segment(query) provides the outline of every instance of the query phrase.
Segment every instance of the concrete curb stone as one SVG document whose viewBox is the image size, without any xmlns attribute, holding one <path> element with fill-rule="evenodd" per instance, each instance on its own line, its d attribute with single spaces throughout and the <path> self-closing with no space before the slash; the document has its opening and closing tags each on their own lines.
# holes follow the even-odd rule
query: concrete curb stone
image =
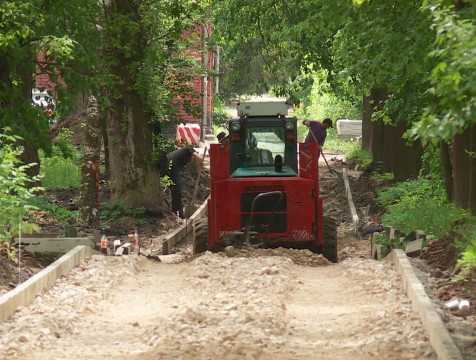
<svg viewBox="0 0 476 360">
<path fill-rule="evenodd" d="M 411 299 L 413 311 L 418 314 L 423 325 L 429 336 L 431 345 L 437 354 L 439 360 L 463 360 L 464 358 L 452 339 L 442 320 L 436 311 L 430 299 L 426 293 L 423 286 L 415 274 L 411 264 L 404 251 L 400 249 L 397 249 L 392 251 L 388 257 L 395 265 L 399 273 L 402 277 L 403 286 L 407 296 Z"/>
<path fill-rule="evenodd" d="M 82 263 L 81 262 L 90 257 L 94 250 L 87 246 L 80 245 L 74 248 L 44 269 L 33 276 L 9 292 L 0 297 L 0 321 L 5 321 L 21 306 L 26 306 L 30 304 L 39 293 L 52 287 L 57 279 L 64 275 L 68 274 L 70 270 Z"/>
</svg>

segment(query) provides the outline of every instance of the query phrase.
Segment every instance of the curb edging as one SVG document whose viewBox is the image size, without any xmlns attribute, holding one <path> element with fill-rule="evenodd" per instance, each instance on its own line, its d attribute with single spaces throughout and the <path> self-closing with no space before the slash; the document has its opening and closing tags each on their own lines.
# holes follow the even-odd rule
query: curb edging
<svg viewBox="0 0 476 360">
<path fill-rule="evenodd" d="M 191 218 L 186 219 L 184 224 L 183 224 L 173 232 L 166 236 L 162 244 L 162 255 L 168 255 L 173 247 L 187 236 L 193 231 L 193 226 L 196 220 L 198 220 L 207 215 L 207 207 L 209 196 L 194 213 L 189 217 Z"/>
<path fill-rule="evenodd" d="M 359 218 L 353 201 L 352 194 L 352 193 L 348 179 L 347 173 L 347 169 L 343 166 L 342 171 L 345 189 L 351 214 L 353 226 L 354 226 L 354 233 L 357 234 L 358 232 Z"/>
<path fill-rule="evenodd" d="M 430 299 L 426 293 L 422 284 L 415 274 L 411 264 L 403 250 L 399 249 L 394 249 L 388 257 L 395 265 L 399 273 L 402 277 L 403 288 L 409 298 L 411 299 L 413 311 L 418 314 L 424 328 L 429 335 L 430 343 L 440 360 L 464 360 L 461 353 L 455 344 L 441 318 L 436 311 Z"/>
<path fill-rule="evenodd" d="M 57 279 L 68 274 L 70 270 L 77 266 L 87 258 L 91 257 L 94 250 L 87 246 L 81 245 L 74 248 L 51 264 L 47 267 L 25 281 L 12 290 L 0 297 L 0 323 L 6 320 L 21 306 L 26 306 L 30 304 L 39 293 L 52 287 Z"/>
</svg>

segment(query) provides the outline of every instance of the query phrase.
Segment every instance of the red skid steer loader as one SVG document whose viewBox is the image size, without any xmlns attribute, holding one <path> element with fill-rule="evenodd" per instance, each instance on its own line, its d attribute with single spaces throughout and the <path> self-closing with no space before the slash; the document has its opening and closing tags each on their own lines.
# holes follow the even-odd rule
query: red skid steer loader
<svg viewBox="0 0 476 360">
<path fill-rule="evenodd" d="M 318 145 L 314 143 L 297 143 L 297 121 L 295 117 L 287 118 L 289 104 L 273 102 L 260 103 L 252 102 L 238 103 L 238 118 L 228 120 L 229 129 L 228 144 L 214 144 L 210 145 L 211 193 L 208 202 L 208 217 L 195 222 L 194 231 L 194 253 L 206 251 L 218 251 L 231 245 L 236 248 L 251 247 L 255 248 L 262 247 L 270 248 L 285 247 L 310 250 L 322 254 L 330 261 L 337 262 L 337 246 L 336 225 L 334 219 L 323 217 L 322 200 L 319 195 L 318 154 Z"/>
</svg>

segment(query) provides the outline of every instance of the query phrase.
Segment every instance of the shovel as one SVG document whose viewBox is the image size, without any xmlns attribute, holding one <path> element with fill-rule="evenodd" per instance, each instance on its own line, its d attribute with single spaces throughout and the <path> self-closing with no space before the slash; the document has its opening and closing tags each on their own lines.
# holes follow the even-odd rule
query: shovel
<svg viewBox="0 0 476 360">
<path fill-rule="evenodd" d="M 322 150 L 320 150 L 321 154 L 323 157 L 330 173 L 331 173 L 334 178 L 338 179 L 339 177 L 339 173 L 335 170 L 331 168 L 330 167 L 327 161 L 327 159 L 326 159 Z"/>
<path fill-rule="evenodd" d="M 198 192 L 198 187 L 200 179 L 202 167 L 203 167 L 203 162 L 205 158 L 207 150 L 207 146 L 206 148 L 205 146 L 203 154 L 202 161 L 199 165 L 198 169 L 198 173 L 192 198 L 191 203 L 186 205 L 184 209 L 184 216 L 185 218 L 189 218 L 197 209 L 197 207 L 194 203 Z"/>
<path fill-rule="evenodd" d="M 326 159 L 322 150 L 323 149 L 319 149 L 324 159 L 329 171 L 334 178 L 339 179 L 339 173 L 335 170 L 331 168 L 330 167 Z M 308 128 L 315 142 L 317 143 L 317 140 L 309 125 L 306 125 Z"/>
</svg>

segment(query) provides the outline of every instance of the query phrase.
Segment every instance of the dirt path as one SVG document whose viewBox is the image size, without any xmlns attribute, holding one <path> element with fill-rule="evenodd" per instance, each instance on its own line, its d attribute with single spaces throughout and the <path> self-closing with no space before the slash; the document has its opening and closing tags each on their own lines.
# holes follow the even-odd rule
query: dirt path
<svg viewBox="0 0 476 360">
<path fill-rule="evenodd" d="M 391 265 L 364 259 L 354 259 L 337 264 L 314 267 L 298 266 L 287 257 L 225 257 L 221 254 L 206 254 L 189 263 L 169 264 L 151 262 L 144 258 L 95 257 L 60 281 L 47 293 L 36 298 L 32 305 L 17 312 L 10 321 L 0 324 L 0 358 L 5 359 L 279 359 L 285 360 L 298 359 L 435 359 L 422 328 L 401 288 L 399 277 Z M 309 257 L 308 252 L 301 252 L 301 257 Z"/>
</svg>

